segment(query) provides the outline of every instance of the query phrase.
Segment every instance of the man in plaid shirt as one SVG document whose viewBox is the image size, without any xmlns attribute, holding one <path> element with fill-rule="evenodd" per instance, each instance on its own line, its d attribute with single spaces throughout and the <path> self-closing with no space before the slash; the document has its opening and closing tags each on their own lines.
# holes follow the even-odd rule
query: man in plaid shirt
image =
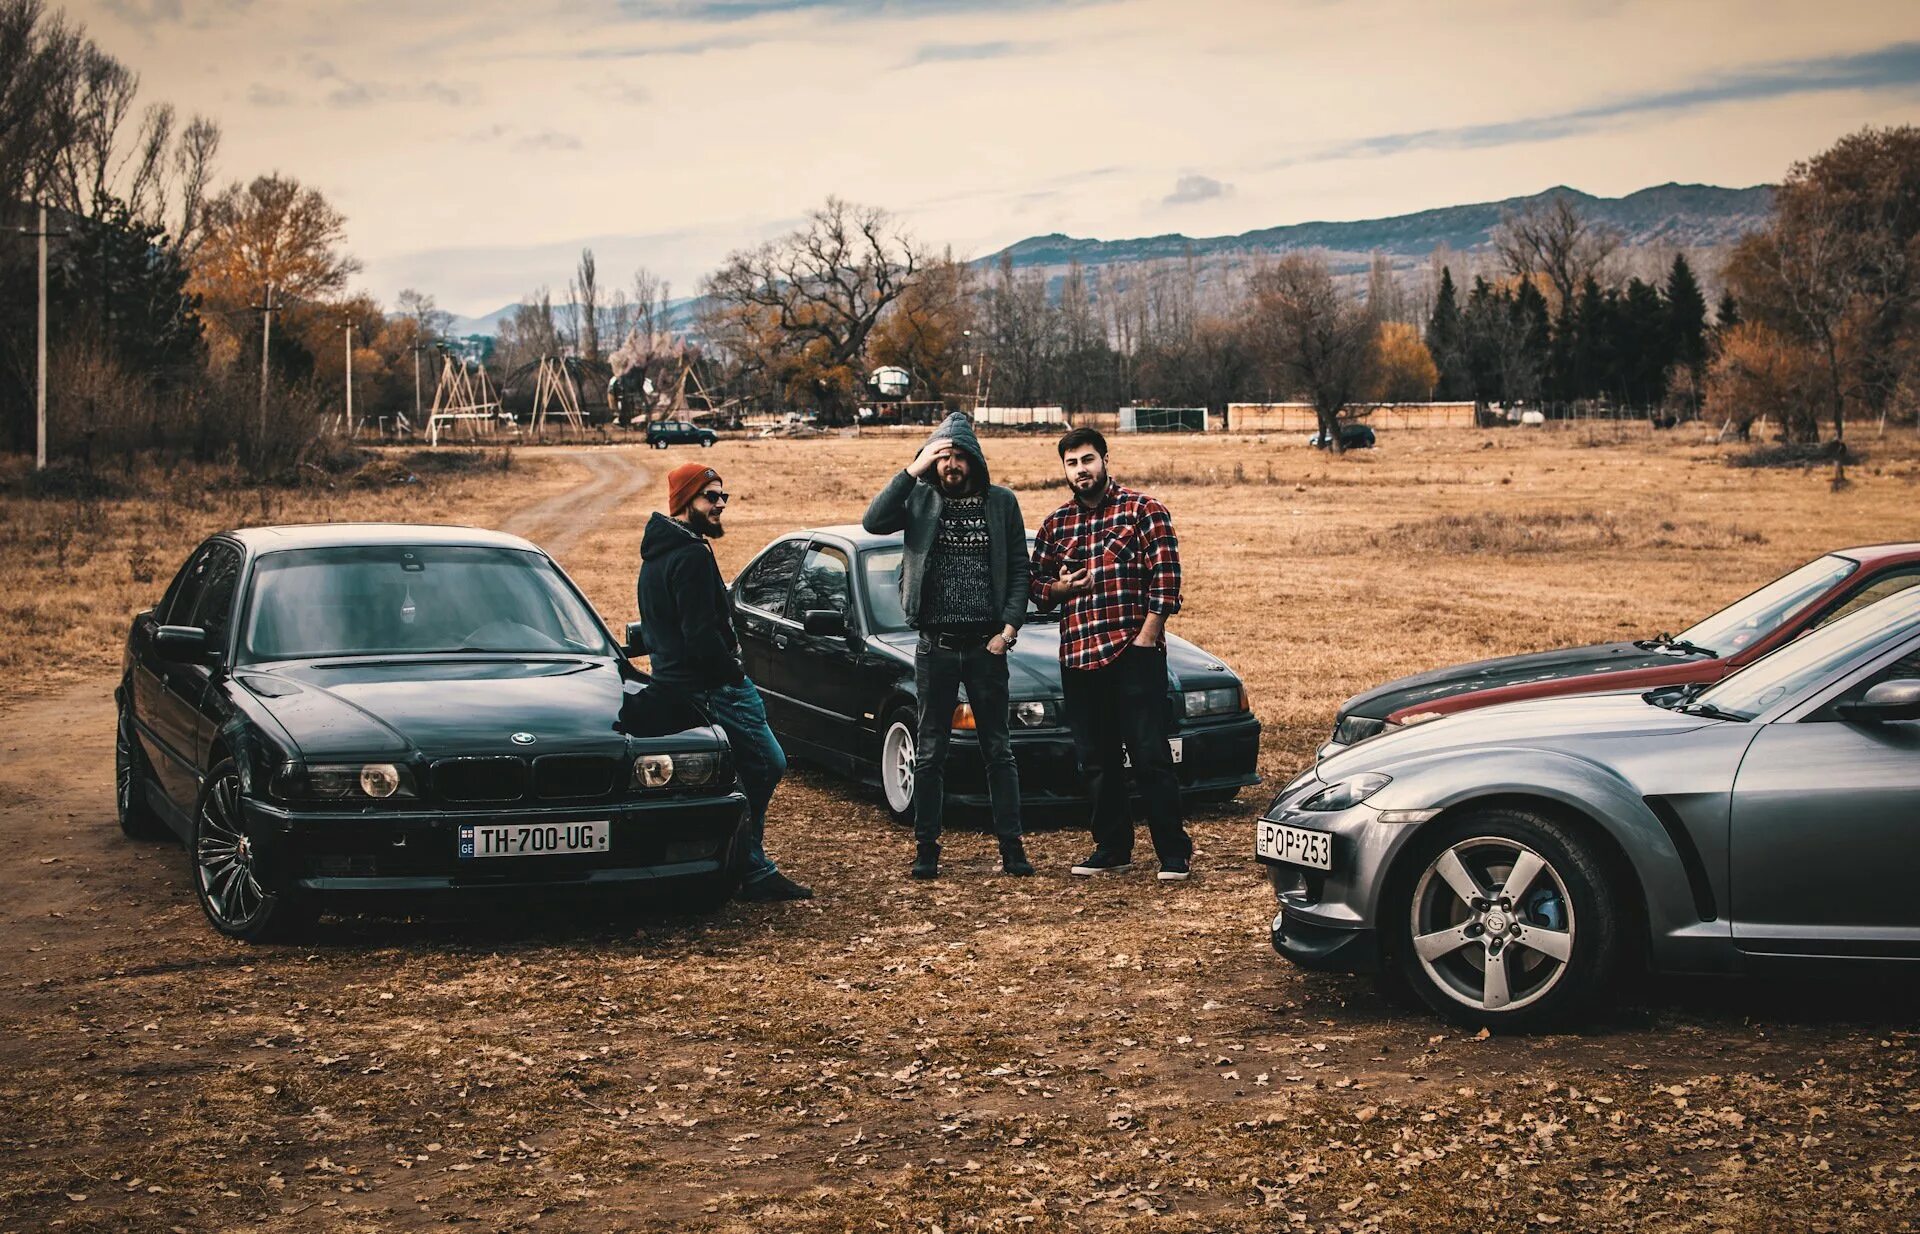
<svg viewBox="0 0 1920 1234">
<path fill-rule="evenodd" d="M 1135 829 L 1129 816 L 1124 750 L 1143 799 L 1163 881 L 1186 880 L 1194 847 L 1181 819 L 1179 787 L 1169 746 L 1170 715 L 1164 625 L 1181 608 L 1178 543 L 1169 512 L 1159 500 L 1112 483 L 1107 471 L 1107 442 L 1097 430 L 1079 427 L 1062 436 L 1058 448 L 1073 497 L 1045 519 L 1037 535 L 1030 578 L 1033 599 L 1043 610 L 1060 606 L 1060 654 L 1066 713 L 1093 806 L 1091 827 L 1096 851 L 1071 871 L 1078 876 L 1130 870 Z"/>
</svg>

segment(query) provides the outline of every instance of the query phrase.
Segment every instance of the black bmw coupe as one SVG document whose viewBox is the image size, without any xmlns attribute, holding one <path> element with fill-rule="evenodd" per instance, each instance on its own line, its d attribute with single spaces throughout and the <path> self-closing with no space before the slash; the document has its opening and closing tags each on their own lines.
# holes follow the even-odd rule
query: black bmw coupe
<svg viewBox="0 0 1920 1234">
<path fill-rule="evenodd" d="M 734 890 L 736 837 L 746 814 L 723 734 L 686 700 L 645 683 L 571 581 L 544 552 L 514 536 L 461 528 L 341 524 L 248 529 L 212 536 L 191 555 L 156 607 L 136 615 L 126 647 L 118 700 L 117 811 L 129 836 L 185 840 L 200 904 L 216 930 L 246 940 L 282 936 L 311 920 L 324 899 L 376 892 L 410 903 L 431 893 L 495 891 L 527 898 L 660 891 L 693 908 L 718 903 Z"/>
</svg>

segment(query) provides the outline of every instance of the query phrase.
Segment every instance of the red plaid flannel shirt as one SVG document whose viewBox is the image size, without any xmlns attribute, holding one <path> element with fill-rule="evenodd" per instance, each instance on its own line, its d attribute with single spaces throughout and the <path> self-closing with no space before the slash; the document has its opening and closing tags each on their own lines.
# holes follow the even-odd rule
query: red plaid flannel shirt
<svg viewBox="0 0 1920 1234">
<path fill-rule="evenodd" d="M 1114 662 L 1138 635 L 1149 613 L 1173 616 L 1181 607 L 1178 545 L 1169 511 L 1158 499 L 1110 483 L 1103 503 L 1091 512 L 1072 499 L 1048 516 L 1037 533 L 1031 572 L 1031 593 L 1038 606 L 1048 609 L 1047 587 L 1066 565 L 1072 573 L 1091 564 L 1090 591 L 1064 602 L 1060 620 L 1060 658 L 1064 668 L 1095 669 Z"/>
</svg>

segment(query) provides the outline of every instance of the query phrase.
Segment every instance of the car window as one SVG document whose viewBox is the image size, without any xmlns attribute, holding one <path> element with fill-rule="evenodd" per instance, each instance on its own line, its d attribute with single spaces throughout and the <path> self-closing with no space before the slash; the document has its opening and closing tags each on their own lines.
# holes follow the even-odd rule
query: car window
<svg viewBox="0 0 1920 1234">
<path fill-rule="evenodd" d="M 872 624 L 871 633 L 893 633 L 912 628 L 903 609 L 900 587 L 904 550 L 896 545 L 869 550 L 861 555 L 861 574 Z M 1029 597 L 1025 616 L 1029 622 L 1049 620 L 1058 614 L 1041 612 Z M 1030 559 L 1034 546 L 1033 538 L 1027 538 L 1026 547 Z"/>
<path fill-rule="evenodd" d="M 806 552 L 789 600 L 789 615 L 796 620 L 804 620 L 805 614 L 815 611 L 833 611 L 847 618 L 851 612 L 851 594 L 850 571 L 846 556 L 838 549 L 815 545 Z"/>
<path fill-rule="evenodd" d="M 1890 571 L 1870 581 L 1842 602 L 1833 612 L 1822 618 L 1816 627 L 1825 625 L 1889 596 L 1905 590 L 1920 582 L 1920 566 L 1908 569 Z"/>
<path fill-rule="evenodd" d="M 382 545 L 284 551 L 263 555 L 257 567 L 244 640 L 247 658 L 255 661 L 374 654 L 485 652 L 515 654 L 561 653 L 608 654 L 611 650 L 603 627 L 546 556 L 522 550 L 472 546 Z"/>
<path fill-rule="evenodd" d="M 1721 656 L 1729 656 L 1762 639 L 1811 605 L 1859 568 L 1859 562 L 1829 554 L 1794 570 L 1682 632 L 1678 640 L 1710 649 Z"/>
<path fill-rule="evenodd" d="M 168 595 L 156 612 L 160 624 L 188 625 L 204 588 L 206 569 L 214 546 L 210 544 L 202 547 L 190 558 L 170 587 Z"/>
<path fill-rule="evenodd" d="M 1780 702 L 1794 699 L 1832 676 L 1859 657 L 1920 629 L 1920 589 L 1908 589 L 1782 646 L 1700 694 L 1695 702 L 1748 720 Z"/>
<path fill-rule="evenodd" d="M 207 559 L 201 592 L 189 624 L 207 629 L 209 647 L 225 650 L 230 627 L 236 589 L 242 564 L 242 555 L 233 545 L 217 544 L 211 547 Z"/>
<path fill-rule="evenodd" d="M 776 545 L 750 566 L 740 579 L 738 595 L 744 605 L 775 615 L 784 615 L 788 590 L 797 571 L 805 546 L 804 541 L 792 540 Z"/>
</svg>

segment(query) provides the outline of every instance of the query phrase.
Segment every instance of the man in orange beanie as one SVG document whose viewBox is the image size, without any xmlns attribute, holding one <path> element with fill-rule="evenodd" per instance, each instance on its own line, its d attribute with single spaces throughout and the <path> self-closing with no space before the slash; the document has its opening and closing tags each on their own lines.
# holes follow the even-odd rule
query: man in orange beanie
<svg viewBox="0 0 1920 1234">
<path fill-rule="evenodd" d="M 637 593 L 653 681 L 689 693 L 727 737 L 751 811 L 742 843 L 740 899 L 755 901 L 811 899 L 813 892 L 783 875 L 764 850 L 765 817 L 772 796 L 787 767 L 785 756 L 768 724 L 762 698 L 743 670 L 731 618 L 729 597 L 709 541 L 724 535 L 724 516 L 729 497 L 715 468 L 687 462 L 668 473 L 669 515 L 654 512 L 643 535 Z"/>
</svg>

